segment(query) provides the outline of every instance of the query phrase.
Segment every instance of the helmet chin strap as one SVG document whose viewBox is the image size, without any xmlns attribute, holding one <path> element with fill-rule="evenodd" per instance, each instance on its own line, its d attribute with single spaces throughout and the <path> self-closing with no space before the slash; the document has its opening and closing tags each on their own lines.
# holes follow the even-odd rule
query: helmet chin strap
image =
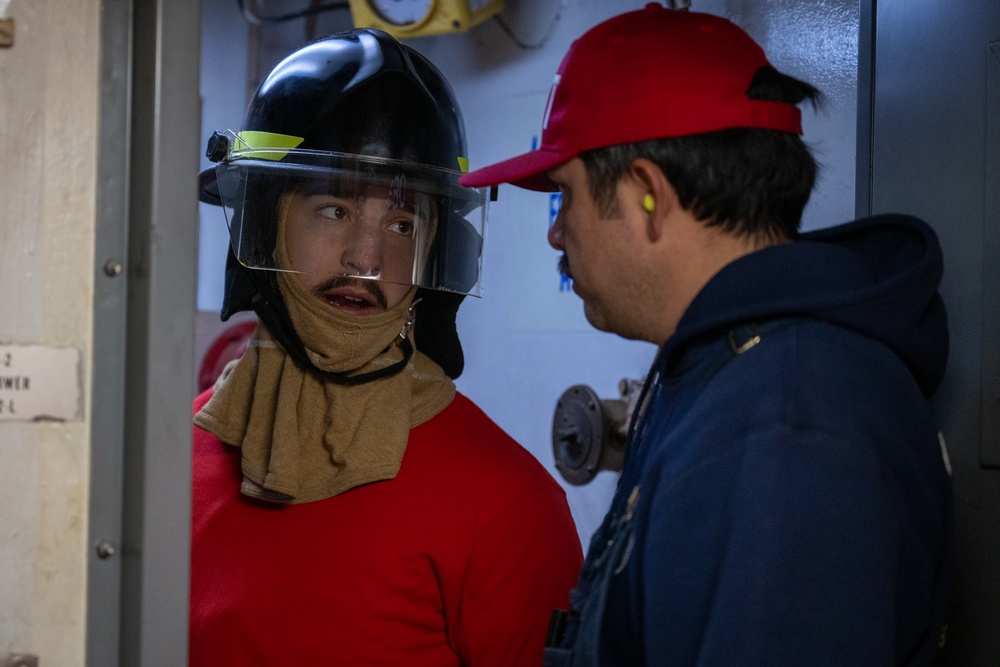
<svg viewBox="0 0 1000 667">
<path fill-rule="evenodd" d="M 326 371 L 315 366 L 309 358 L 303 342 L 295 330 L 288 313 L 287 306 L 271 276 L 258 276 L 258 272 L 250 271 L 251 279 L 256 283 L 259 296 L 252 303 L 253 308 L 260 319 L 268 328 L 271 334 L 284 348 L 298 366 L 321 379 L 338 385 L 349 386 L 359 385 L 392 376 L 404 370 L 411 358 L 414 350 L 408 335 L 416 316 L 415 307 L 419 300 L 415 300 L 410 306 L 407 319 L 400 333 L 390 345 L 398 344 L 403 356 L 401 360 L 381 369 L 365 373 L 354 374 Z"/>
</svg>

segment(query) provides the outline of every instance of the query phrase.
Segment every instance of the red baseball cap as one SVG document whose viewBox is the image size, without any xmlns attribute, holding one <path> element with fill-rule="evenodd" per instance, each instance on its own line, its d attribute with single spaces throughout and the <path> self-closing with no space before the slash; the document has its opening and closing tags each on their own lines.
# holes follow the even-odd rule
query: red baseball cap
<svg viewBox="0 0 1000 667">
<path fill-rule="evenodd" d="M 459 178 L 462 186 L 477 187 L 507 183 L 532 190 L 551 191 L 556 189 L 544 173 L 586 150 L 646 140 L 703 133 L 730 128 L 762 128 L 801 134 L 801 113 L 795 105 L 751 99 L 745 94 L 758 68 L 770 65 L 762 49 L 741 29 L 726 19 L 709 14 L 672 10 L 652 2 L 643 9 L 625 13 L 597 25 L 572 44 L 555 75 L 543 121 L 541 143 L 539 149 L 468 173 Z"/>
</svg>

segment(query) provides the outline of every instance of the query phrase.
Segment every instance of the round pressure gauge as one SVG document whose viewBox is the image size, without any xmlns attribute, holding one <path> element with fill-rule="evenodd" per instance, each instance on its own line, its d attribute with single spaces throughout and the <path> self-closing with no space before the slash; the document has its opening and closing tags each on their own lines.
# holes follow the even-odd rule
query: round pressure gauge
<svg viewBox="0 0 1000 667">
<path fill-rule="evenodd" d="M 368 0 L 373 10 L 383 19 L 389 23 L 400 26 L 407 26 L 424 22 L 431 10 L 435 0 Z"/>
</svg>

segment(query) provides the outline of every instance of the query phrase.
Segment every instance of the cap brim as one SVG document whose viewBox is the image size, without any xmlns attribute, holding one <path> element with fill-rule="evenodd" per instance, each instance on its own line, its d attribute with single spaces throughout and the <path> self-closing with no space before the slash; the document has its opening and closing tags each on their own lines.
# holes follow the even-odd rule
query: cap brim
<svg viewBox="0 0 1000 667">
<path fill-rule="evenodd" d="M 467 187 L 476 187 L 493 186 L 502 183 L 507 183 L 530 190 L 552 192 L 558 190 L 544 172 L 572 159 L 576 154 L 569 151 L 556 151 L 551 149 L 542 148 L 462 175 L 459 179 L 460 184 Z"/>
<path fill-rule="evenodd" d="M 216 171 L 214 166 L 202 170 L 199 174 L 199 201 L 206 203 L 221 206 L 222 204 L 218 186 Z"/>
</svg>

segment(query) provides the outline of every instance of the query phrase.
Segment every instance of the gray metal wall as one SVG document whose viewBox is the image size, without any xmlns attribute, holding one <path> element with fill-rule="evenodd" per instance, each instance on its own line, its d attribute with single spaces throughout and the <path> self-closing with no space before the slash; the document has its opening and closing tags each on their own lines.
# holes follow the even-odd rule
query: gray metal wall
<svg viewBox="0 0 1000 667">
<path fill-rule="evenodd" d="M 865 0 L 863 4 L 867 34 L 863 34 L 862 101 L 859 117 L 859 212 L 909 212 L 925 218 L 938 232 L 946 259 L 942 291 L 950 317 L 951 348 L 947 376 L 934 401 L 952 458 L 957 517 L 957 556 L 952 614 L 943 660 L 946 665 L 1000 665 L 1000 59 L 1000 1 L 982 0 L 942 3 L 935 0 Z"/>
</svg>

